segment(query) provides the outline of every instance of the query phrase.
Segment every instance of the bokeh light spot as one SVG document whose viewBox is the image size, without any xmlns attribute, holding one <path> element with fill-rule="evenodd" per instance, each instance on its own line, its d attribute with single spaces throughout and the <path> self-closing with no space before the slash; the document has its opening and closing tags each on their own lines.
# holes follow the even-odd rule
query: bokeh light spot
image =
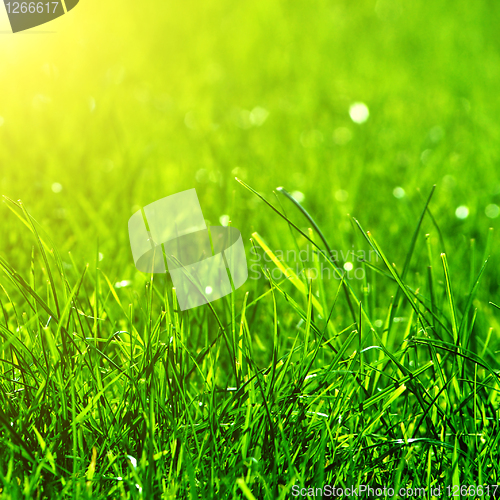
<svg viewBox="0 0 500 500">
<path fill-rule="evenodd" d="M 348 200 L 349 195 L 347 191 L 341 189 L 335 192 L 335 196 L 336 200 L 340 202 L 344 202 Z"/>
<path fill-rule="evenodd" d="M 495 204 L 491 204 L 486 207 L 485 212 L 486 216 L 493 219 L 493 218 L 497 218 L 500 214 L 500 207 Z"/>
<path fill-rule="evenodd" d="M 463 205 L 462 205 L 458 207 L 455 212 L 456 217 L 463 220 L 464 219 L 466 219 L 469 215 L 469 209 L 467 206 Z"/>
<path fill-rule="evenodd" d="M 269 115 L 269 112 L 265 109 L 261 107 L 257 106 L 250 112 L 249 119 L 252 125 L 257 126 L 261 126 L 267 119 Z"/>
<path fill-rule="evenodd" d="M 228 226 L 230 219 L 229 215 L 225 214 L 224 214 L 219 217 L 219 221 L 222 226 Z"/>
<path fill-rule="evenodd" d="M 351 130 L 346 127 L 340 127 L 336 129 L 335 129 L 333 133 L 333 139 L 336 145 L 344 145 L 351 141 L 352 137 L 352 133 Z"/>
<path fill-rule="evenodd" d="M 298 202 L 300 203 L 304 201 L 305 197 L 305 195 L 300 191 L 293 191 L 291 194 L 294 199 Z"/>
<path fill-rule="evenodd" d="M 368 120 L 369 116 L 369 110 L 367 105 L 361 102 L 356 102 L 351 105 L 349 110 L 349 114 L 353 122 L 360 124 L 364 123 Z"/>
<path fill-rule="evenodd" d="M 393 193 L 394 197 L 395 197 L 398 199 L 404 198 L 406 194 L 404 189 L 402 187 L 398 186 L 399 187 L 394 188 Z"/>
<path fill-rule="evenodd" d="M 208 173 L 206 169 L 202 168 L 197 171 L 195 175 L 196 181 L 202 183 L 207 183 L 209 179 L 209 177 Z"/>
</svg>

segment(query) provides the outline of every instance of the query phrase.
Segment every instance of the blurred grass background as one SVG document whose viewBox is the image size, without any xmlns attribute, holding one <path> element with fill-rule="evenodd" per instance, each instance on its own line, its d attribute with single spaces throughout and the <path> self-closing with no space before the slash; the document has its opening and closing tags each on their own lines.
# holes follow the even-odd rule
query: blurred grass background
<svg viewBox="0 0 500 500">
<path fill-rule="evenodd" d="M 500 4 L 494 2 L 363 0 L 354 3 L 343 0 L 131 2 L 81 0 L 75 9 L 55 22 L 12 36 L 5 13 L 0 7 L 0 194 L 22 202 L 53 241 L 64 262 L 61 268 L 78 284 L 85 263 L 91 263 L 76 306 L 69 308 L 68 333 L 77 330 L 85 355 L 54 357 L 54 373 L 61 379 L 58 386 L 50 376 L 51 359 L 34 380 L 36 396 L 17 390 L 16 372 L 24 364 L 2 359 L 7 374 L 2 442 L 12 457 L 6 477 L 19 478 L 28 470 L 17 457 L 22 442 L 39 452 L 30 426 L 36 412 L 39 423 L 52 419 L 45 437 L 63 469 L 72 467 L 74 482 L 93 479 L 98 449 L 100 461 L 106 452 L 142 457 L 143 484 L 152 484 L 152 467 L 146 467 L 145 450 L 167 453 L 155 473 L 159 484 L 177 461 L 177 442 L 197 454 L 201 472 L 196 471 L 214 498 L 220 498 L 219 471 L 228 468 L 227 497 L 236 498 L 236 479 L 244 469 L 239 461 L 267 441 L 264 414 L 249 383 L 255 439 L 248 445 L 245 391 L 234 398 L 234 429 L 223 418 L 229 388 L 239 376 L 231 349 L 238 352 L 235 313 L 242 310 L 244 291 L 249 291 L 247 356 L 255 347 L 247 377 L 260 366 L 282 369 L 279 392 L 268 379 L 265 394 L 275 396 L 276 421 L 285 422 L 286 440 L 304 449 L 296 464 L 304 481 L 318 470 L 317 484 L 325 473 L 326 435 L 318 426 L 290 419 L 293 411 L 319 414 L 323 401 L 302 406 L 300 388 L 313 368 L 323 377 L 329 354 L 310 365 L 305 354 L 309 346 L 308 297 L 317 296 L 329 309 L 338 291 L 338 281 L 317 283 L 326 293 L 292 293 L 304 310 L 279 295 L 275 304 L 264 279 L 249 282 L 232 296 L 213 304 L 233 333 L 232 342 L 214 344 L 218 328 L 208 306 L 182 314 L 166 318 L 168 277 L 150 278 L 134 269 L 126 222 L 140 207 L 181 190 L 196 188 L 205 217 L 214 225 L 226 214 L 241 231 L 248 251 L 252 232 L 257 231 L 273 250 L 295 248 L 288 225 L 234 179 L 238 177 L 276 204 L 272 192 L 278 185 L 297 193 L 336 251 L 369 249 L 347 214 L 353 215 L 371 233 L 400 272 L 431 186 L 437 185 L 430 209 L 442 232 L 445 248 L 429 216 L 424 221 L 405 282 L 438 313 L 415 319 L 408 303 L 391 310 L 397 283 L 370 270 L 365 281 L 350 283 L 387 345 L 412 371 L 439 365 L 446 377 L 425 374 L 407 395 L 391 389 L 391 380 L 401 380 L 399 368 L 372 348 L 380 343 L 364 319 L 343 346 L 359 351 L 360 388 L 355 375 L 342 398 L 318 384 L 331 423 L 351 411 L 347 426 L 338 419 L 337 435 L 350 442 L 329 441 L 339 466 L 332 460 L 328 474 L 372 475 L 380 464 L 381 477 L 407 481 L 402 468 L 428 481 L 452 475 L 454 482 L 483 476 L 497 468 L 497 377 L 498 313 L 488 302 L 498 302 L 498 249 L 485 247 L 489 227 L 497 228 L 500 214 L 499 121 L 500 40 L 498 36 Z M 30 276 L 33 236 L 5 203 L 0 205 L 0 255 L 53 305 L 46 266 L 36 248 Z M 42 310 L 32 315 L 16 275 L 3 263 L 1 283 L 11 295 L 2 294 L 5 345 L 33 336 L 33 361 L 42 356 L 35 333 L 57 328 L 54 339 L 67 339 Z M 472 357 L 422 357 L 423 348 L 409 347 L 408 336 L 427 335 L 429 342 L 450 337 L 448 314 L 456 308 L 464 324 L 461 349 L 470 345 L 488 364 L 484 370 Z M 396 447 L 408 436 L 436 439 L 412 396 L 422 394 L 445 448 L 431 457 L 429 440 L 427 472 L 421 451 L 401 451 L 399 466 L 377 457 L 381 442 Z M 116 356 L 116 363 L 97 355 L 92 340 L 112 349 L 127 341 L 124 329 L 136 333 L 146 347 L 142 353 Z M 358 320 L 340 296 L 329 326 L 344 335 Z M 192 410 L 198 425 L 218 425 L 218 431 L 194 446 L 186 429 Z M 277 364 L 278 354 L 291 354 L 304 329 L 304 356 L 292 367 Z M 124 417 L 102 411 L 101 377 L 107 382 L 109 403 L 124 405 Z M 363 388 L 385 398 L 384 407 L 362 413 Z M 492 253 L 476 299 L 466 300 L 486 253 Z M 355 102 L 365 103 L 371 114 L 364 124 L 353 123 L 348 110 Z M 281 196 L 287 214 L 305 232 L 308 222 Z M 156 361 L 179 335 L 189 342 L 165 356 L 164 365 Z M 191 380 L 194 353 L 202 354 L 201 380 Z M 39 397 L 45 380 L 53 380 L 46 413 Z M 439 253 L 446 250 L 452 284 L 446 282 Z M 377 424 L 389 404 L 397 425 Z M 180 370 L 177 385 L 167 391 L 168 370 Z M 151 394 L 149 413 L 143 423 L 139 411 Z M 66 389 L 76 398 L 67 416 Z M 263 453 L 263 472 L 268 472 L 271 453 Z M 282 456 L 277 464 L 291 476 L 292 470 Z M 436 404 L 439 386 L 449 400 Z M 223 458 L 214 458 L 214 444 L 223 448 Z M 125 280 L 130 285 L 114 292 L 113 284 Z M 146 430 L 157 415 L 157 434 Z M 336 374 L 332 380 L 343 392 L 343 379 Z M 458 451 L 468 458 L 458 465 Z M 430 257 L 423 234 L 429 234 Z M 69 250 L 78 270 L 72 272 Z M 126 340 L 111 340 L 120 333 Z"/>
<path fill-rule="evenodd" d="M 394 0 L 328 1 L 178 2 L 82 1 L 74 11 L 29 33 L 8 34 L 8 20 L 2 11 L 0 66 L 0 169 L 0 193 L 22 201 L 50 235 L 63 255 L 70 250 L 78 263 L 92 260 L 98 248 L 103 255 L 102 268 L 118 280 L 135 274 L 125 224 L 138 207 L 184 189 L 196 187 L 205 215 L 214 225 L 226 213 L 247 240 L 254 229 L 264 235 L 274 249 L 291 245 L 285 225 L 233 179 L 236 175 L 267 196 L 279 185 L 304 194 L 304 202 L 337 249 L 349 249 L 356 241 L 347 213 L 354 215 L 380 240 L 395 263 L 405 255 L 408 232 L 414 227 L 423 203 L 418 188 L 425 197 L 435 182 L 438 187 L 431 208 L 454 252 L 449 257 L 452 268 L 460 272 L 472 237 L 482 252 L 488 227 L 496 227 L 499 221 L 484 214 L 487 205 L 500 204 L 499 135 L 500 104 L 496 97 L 500 75 L 498 26 L 500 6 L 493 1 L 448 3 L 443 1 L 406 3 Z M 13 214 L 1 206 L 0 252 L 16 267 L 28 266 L 32 243 Z M 349 118 L 349 106 L 355 101 L 367 104 L 371 115 L 365 124 L 356 124 Z M 495 248 L 486 286 L 490 294 L 498 290 Z M 462 221 L 455 216 L 457 206 L 467 205 L 470 215 Z M 395 187 L 402 187 L 407 195 L 399 199 L 393 196 Z"/>
</svg>

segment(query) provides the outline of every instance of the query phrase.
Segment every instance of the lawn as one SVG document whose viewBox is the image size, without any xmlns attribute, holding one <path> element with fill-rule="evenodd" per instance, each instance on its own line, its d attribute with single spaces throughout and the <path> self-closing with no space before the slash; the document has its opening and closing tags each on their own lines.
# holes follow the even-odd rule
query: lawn
<svg viewBox="0 0 500 500">
<path fill-rule="evenodd" d="M 0 209 L 0 499 L 259 499 L 353 497 L 351 487 L 365 497 L 500 497 L 499 408 L 500 280 L 496 230 L 500 220 L 500 37 L 500 4 L 494 2 L 366 0 L 216 1 L 81 2 L 69 14 L 29 32 L 12 35 L 4 11 L 0 17 L 0 194 L 4 196 Z M 205 218 L 212 225 L 232 225 L 242 232 L 250 279 L 232 294 L 191 310 L 180 311 L 170 274 L 144 274 L 134 267 L 127 224 L 132 214 L 159 199 L 195 187 Z"/>
</svg>

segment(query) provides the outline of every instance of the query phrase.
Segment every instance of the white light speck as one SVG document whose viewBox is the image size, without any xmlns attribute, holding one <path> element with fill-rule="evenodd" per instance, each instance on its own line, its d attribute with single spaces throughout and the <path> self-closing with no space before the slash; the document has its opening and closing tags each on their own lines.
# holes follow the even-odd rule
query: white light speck
<svg viewBox="0 0 500 500">
<path fill-rule="evenodd" d="M 137 462 L 136 458 L 132 457 L 134 456 L 128 455 L 127 456 L 127 457 L 131 463 L 134 468 L 138 467 L 137 466 Z"/>
<path fill-rule="evenodd" d="M 350 271 L 352 271 L 354 267 L 352 263 L 350 262 L 346 262 L 343 267 L 344 267 L 345 270 L 349 272 Z"/>
<path fill-rule="evenodd" d="M 131 285 L 132 282 L 129 280 L 125 280 L 115 283 L 115 288 L 123 288 L 128 286 Z"/>
<path fill-rule="evenodd" d="M 369 116 L 369 110 L 365 103 L 360 102 L 356 102 L 351 105 L 349 110 L 349 114 L 353 122 L 360 124 L 364 123 L 368 120 Z"/>
<path fill-rule="evenodd" d="M 223 226 L 228 226 L 230 219 L 229 215 L 225 214 L 219 217 L 220 224 Z"/>
<path fill-rule="evenodd" d="M 56 182 L 52 184 L 51 188 L 54 193 L 60 193 L 62 191 L 63 187 L 61 184 Z"/>
<path fill-rule="evenodd" d="M 99 255 L 98 256 L 99 262 L 103 260 L 104 259 L 104 255 L 103 254 L 99 252 Z"/>
<path fill-rule="evenodd" d="M 406 322 L 408 318 L 406 317 L 395 317 L 393 321 L 396 323 L 401 323 Z"/>
<path fill-rule="evenodd" d="M 458 207 L 455 212 L 456 217 L 463 220 L 464 219 L 466 219 L 469 215 L 469 210 L 467 206 L 463 205 L 462 205 Z"/>
<path fill-rule="evenodd" d="M 208 295 L 210 295 L 213 291 L 212 287 L 208 286 L 205 289 L 205 293 Z"/>
<path fill-rule="evenodd" d="M 393 191 L 393 195 L 398 199 L 404 198 L 406 194 L 404 189 L 403 188 L 398 186 Z"/>
<path fill-rule="evenodd" d="M 486 207 L 485 212 L 486 216 L 493 219 L 493 218 L 497 218 L 500 214 L 500 207 L 495 204 L 491 204 Z"/>
</svg>

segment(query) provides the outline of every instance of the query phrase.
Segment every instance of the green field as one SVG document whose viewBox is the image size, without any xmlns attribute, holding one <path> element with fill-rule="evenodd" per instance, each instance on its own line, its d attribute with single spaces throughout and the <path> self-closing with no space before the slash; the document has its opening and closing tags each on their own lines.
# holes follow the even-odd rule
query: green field
<svg viewBox="0 0 500 500">
<path fill-rule="evenodd" d="M 500 220 L 500 36 L 500 4 L 489 0 L 469 2 L 374 0 L 215 1 L 81 2 L 71 13 L 29 32 L 10 35 L 7 18 L 0 18 L 0 193 L 5 201 L 0 206 L 0 499 L 253 499 L 329 498 L 324 486 L 388 488 L 415 492 L 414 497 L 496 498 L 500 496 L 499 410 L 500 280 L 496 230 Z M 212 226 L 229 222 L 242 232 L 250 271 L 247 283 L 231 295 L 195 309 L 180 312 L 170 276 L 139 273 L 132 258 L 127 223 L 133 213 L 156 200 L 195 187 L 205 216 Z M 368 118 L 357 124 L 356 109 L 370 110 Z"/>
</svg>

